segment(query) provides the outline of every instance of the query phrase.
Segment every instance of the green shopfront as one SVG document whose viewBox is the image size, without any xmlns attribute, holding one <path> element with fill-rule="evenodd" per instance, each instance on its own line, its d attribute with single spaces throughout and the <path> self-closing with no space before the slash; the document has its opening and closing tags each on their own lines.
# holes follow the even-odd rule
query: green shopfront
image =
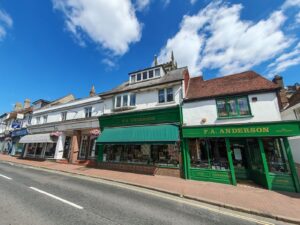
<svg viewBox="0 0 300 225">
<path fill-rule="evenodd" d="M 298 175 L 294 163 L 289 143 L 287 137 L 296 136 L 300 134 L 300 126 L 299 122 L 273 122 L 271 123 L 258 123 L 205 126 L 182 127 L 182 133 L 183 137 L 182 142 L 183 146 L 184 175 L 188 179 L 217 182 L 235 185 L 238 183 L 250 182 L 266 188 L 272 190 L 300 192 Z"/>
<path fill-rule="evenodd" d="M 138 173 L 151 174 L 157 174 L 175 176 L 180 176 L 180 164 L 181 160 L 180 147 L 180 111 L 179 106 L 172 107 L 160 109 L 139 111 L 105 115 L 99 117 L 101 133 L 97 140 L 97 148 L 99 153 L 98 158 L 98 164 L 100 168 L 105 168 Z"/>
</svg>

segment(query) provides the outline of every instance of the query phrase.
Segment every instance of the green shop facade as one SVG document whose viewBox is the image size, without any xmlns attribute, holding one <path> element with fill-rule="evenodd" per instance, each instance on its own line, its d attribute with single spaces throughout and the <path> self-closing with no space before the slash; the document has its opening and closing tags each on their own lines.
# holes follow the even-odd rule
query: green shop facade
<svg viewBox="0 0 300 225">
<path fill-rule="evenodd" d="M 185 177 L 188 179 L 217 182 L 235 185 L 238 183 L 249 182 L 253 183 L 271 190 L 287 191 L 294 192 L 300 192 L 299 184 L 299 180 L 288 140 L 288 137 L 300 135 L 300 122 L 269 122 L 267 123 L 258 123 L 236 124 L 224 125 L 204 126 L 182 127 L 184 165 Z"/>
<path fill-rule="evenodd" d="M 300 192 L 299 180 L 288 140 L 288 137 L 300 135 L 300 122 L 278 122 L 256 123 L 204 126 L 182 126 L 182 111 L 180 106 L 166 108 L 105 115 L 99 117 L 101 133 L 97 140 L 98 158 L 98 166 L 102 168 L 148 174 L 156 174 L 176 176 L 194 180 L 216 182 L 235 185 L 239 183 L 250 182 L 271 190 Z"/>
</svg>

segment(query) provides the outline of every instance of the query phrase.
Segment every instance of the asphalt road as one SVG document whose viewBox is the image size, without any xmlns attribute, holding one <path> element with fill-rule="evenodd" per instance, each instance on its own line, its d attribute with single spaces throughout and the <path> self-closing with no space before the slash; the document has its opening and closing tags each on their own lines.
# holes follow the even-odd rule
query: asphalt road
<svg viewBox="0 0 300 225">
<path fill-rule="evenodd" d="M 120 224 L 132 225 L 155 224 L 159 225 L 170 224 L 186 225 L 193 224 L 203 224 L 207 225 L 214 224 L 246 225 L 251 224 L 281 224 L 270 220 L 247 216 L 242 218 L 239 214 L 215 207 L 208 207 L 194 202 L 171 196 L 124 185 L 115 184 L 108 182 L 64 175 L 51 172 L 43 171 L 0 162 L 0 225 L 65 225 L 70 224 L 74 225 L 97 224 L 105 225 Z M 264 223 L 265 220 L 272 223 Z"/>
</svg>

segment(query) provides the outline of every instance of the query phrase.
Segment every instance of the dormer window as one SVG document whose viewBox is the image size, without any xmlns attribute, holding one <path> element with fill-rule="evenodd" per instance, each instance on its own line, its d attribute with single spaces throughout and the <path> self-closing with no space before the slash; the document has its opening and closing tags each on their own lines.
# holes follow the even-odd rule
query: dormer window
<svg viewBox="0 0 300 225">
<path fill-rule="evenodd" d="M 161 67 L 155 67 L 157 68 L 152 68 L 142 71 L 140 71 L 136 73 L 132 73 L 130 76 L 130 83 L 140 82 L 141 81 L 145 81 L 151 79 L 157 78 L 161 76 L 162 76 L 162 71 Z"/>
<path fill-rule="evenodd" d="M 155 77 L 159 77 L 160 75 L 160 68 L 156 69 L 155 70 Z"/>
<path fill-rule="evenodd" d="M 137 76 L 137 81 L 141 81 L 141 73 L 138 73 Z"/>
<path fill-rule="evenodd" d="M 136 75 L 132 75 L 131 78 L 131 83 L 137 82 L 136 81 Z"/>
<path fill-rule="evenodd" d="M 153 70 L 150 70 L 148 75 L 149 79 L 153 78 L 154 76 Z"/>
<path fill-rule="evenodd" d="M 147 71 L 146 71 L 144 72 L 143 73 L 143 80 L 146 80 L 148 78 L 147 73 Z"/>
</svg>

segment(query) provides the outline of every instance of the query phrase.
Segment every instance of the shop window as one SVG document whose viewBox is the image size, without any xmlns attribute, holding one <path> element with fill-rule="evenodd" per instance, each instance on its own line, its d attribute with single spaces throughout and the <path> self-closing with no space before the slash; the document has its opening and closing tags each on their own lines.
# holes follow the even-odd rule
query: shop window
<svg viewBox="0 0 300 225">
<path fill-rule="evenodd" d="M 84 135 L 83 137 L 82 135 L 81 142 L 79 155 L 79 159 L 80 157 L 81 159 L 86 157 L 87 150 L 88 146 L 88 136 Z"/>
<path fill-rule="evenodd" d="M 90 139 L 89 150 L 89 157 L 93 158 L 97 157 L 98 153 L 96 150 L 96 138 L 92 138 L 94 139 Z"/>
<path fill-rule="evenodd" d="M 92 107 L 89 107 L 85 108 L 85 118 L 89 118 L 92 117 Z"/>
<path fill-rule="evenodd" d="M 46 147 L 45 156 L 45 157 L 49 158 L 53 158 L 55 154 L 56 147 L 56 143 L 48 143 Z"/>
<path fill-rule="evenodd" d="M 35 155 L 36 145 L 35 143 L 29 143 L 27 147 L 27 156 L 34 156 Z"/>
<path fill-rule="evenodd" d="M 42 157 L 43 148 L 44 144 L 42 143 L 38 143 L 36 147 L 35 156 Z"/>
<path fill-rule="evenodd" d="M 151 145 L 145 144 L 143 145 L 105 145 L 104 148 L 103 161 L 110 162 L 119 162 L 126 163 L 143 164 L 153 165 L 168 166 L 178 166 L 179 162 L 179 151 L 177 145 Z"/>
<path fill-rule="evenodd" d="M 249 157 L 250 162 L 249 163 L 251 167 L 252 170 L 256 170 L 263 171 L 263 165 L 260 150 L 259 144 L 257 139 L 254 138 L 250 139 L 250 138 L 246 140 L 247 144 L 248 151 L 249 155 L 250 159 Z"/>
<path fill-rule="evenodd" d="M 198 168 L 207 168 L 217 170 L 227 170 L 229 167 L 227 155 L 227 151 L 225 141 L 226 140 L 222 138 L 218 139 L 217 138 L 213 139 L 189 139 L 189 147 L 190 155 L 191 167 Z"/>
<path fill-rule="evenodd" d="M 237 117 L 250 116 L 251 114 L 250 107 L 248 99 L 248 97 L 233 97 L 229 98 L 219 99 L 216 101 L 217 107 L 218 117 L 220 118 Z"/>
<path fill-rule="evenodd" d="M 275 173 L 289 173 L 290 171 L 285 148 L 284 149 L 283 139 L 281 138 L 263 138 L 263 143 L 264 149 L 268 163 L 269 171 Z"/>
</svg>

